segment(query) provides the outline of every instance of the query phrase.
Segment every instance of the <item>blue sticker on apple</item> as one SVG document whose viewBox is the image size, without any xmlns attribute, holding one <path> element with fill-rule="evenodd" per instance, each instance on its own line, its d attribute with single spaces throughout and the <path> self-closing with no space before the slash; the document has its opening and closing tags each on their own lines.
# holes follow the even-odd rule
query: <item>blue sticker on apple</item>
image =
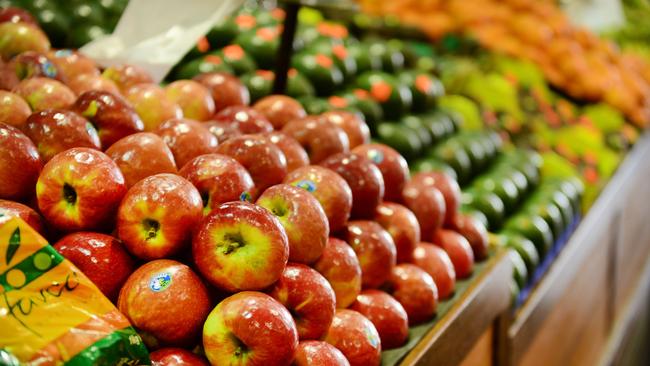
<svg viewBox="0 0 650 366">
<path fill-rule="evenodd" d="M 309 180 L 301 180 L 295 184 L 295 186 L 303 189 L 311 193 L 313 193 L 316 189 L 316 185 L 313 181 Z"/>
<path fill-rule="evenodd" d="M 252 202 L 252 197 L 250 193 L 246 191 L 245 191 L 240 194 L 240 199 L 241 201 Z"/>
<path fill-rule="evenodd" d="M 69 56 L 73 54 L 73 51 L 69 49 L 61 49 L 59 50 L 58 50 L 54 53 L 55 57 L 65 57 Z"/>
<path fill-rule="evenodd" d="M 50 78 L 55 78 L 57 75 L 57 70 L 53 63 L 49 61 L 46 61 L 43 65 L 42 70 L 45 75 Z"/>
<path fill-rule="evenodd" d="M 368 158 L 376 164 L 380 164 L 384 159 L 384 155 L 381 151 L 373 149 L 374 150 L 369 150 L 367 153 Z"/>
<path fill-rule="evenodd" d="M 159 292 L 163 291 L 168 288 L 171 284 L 172 280 L 171 274 L 167 272 L 162 272 L 151 277 L 149 284 L 150 289 L 155 292 Z"/>
</svg>

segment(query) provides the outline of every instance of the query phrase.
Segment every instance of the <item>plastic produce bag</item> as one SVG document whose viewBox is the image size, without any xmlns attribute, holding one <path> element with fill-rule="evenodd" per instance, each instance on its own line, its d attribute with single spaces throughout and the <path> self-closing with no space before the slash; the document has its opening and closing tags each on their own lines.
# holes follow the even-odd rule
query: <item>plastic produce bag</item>
<svg viewBox="0 0 650 366">
<path fill-rule="evenodd" d="M 34 230 L 19 218 L 0 217 L 0 366 L 5 365 L 146 365 L 150 364 L 148 353 L 140 337 L 128 321 L 86 276 L 72 264 L 66 260 Z"/>
</svg>

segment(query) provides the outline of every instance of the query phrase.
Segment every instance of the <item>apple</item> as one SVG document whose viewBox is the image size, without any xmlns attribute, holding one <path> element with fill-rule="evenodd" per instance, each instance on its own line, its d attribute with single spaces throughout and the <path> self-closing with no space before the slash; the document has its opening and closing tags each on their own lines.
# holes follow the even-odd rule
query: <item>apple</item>
<svg viewBox="0 0 650 366">
<path fill-rule="evenodd" d="M 307 116 L 306 112 L 302 105 L 296 100 L 290 97 L 282 95 L 269 95 L 258 100 L 252 107 L 263 114 L 272 124 L 275 129 L 282 129 L 284 125 L 293 120 L 301 119 Z"/>
<path fill-rule="evenodd" d="M 189 80 L 179 80 L 169 84 L 165 87 L 165 91 L 169 99 L 180 106 L 183 112 L 184 117 L 199 121 L 205 121 L 210 119 L 215 113 L 215 103 L 209 90 L 197 81 Z"/>
<path fill-rule="evenodd" d="M 396 247 L 397 259 L 397 263 L 413 262 L 413 252 L 416 246 L 420 241 L 420 227 L 416 217 L 409 209 L 399 204 L 390 202 L 383 202 L 377 207 L 374 220 L 378 223 L 391 235 Z"/>
<path fill-rule="evenodd" d="M 182 118 L 183 116 L 182 110 L 179 105 L 174 102 L 168 97 L 163 88 L 154 84 L 138 84 L 131 87 L 124 92 L 126 97 L 142 120 L 146 131 L 153 131 L 161 124 L 169 119 Z"/>
<path fill-rule="evenodd" d="M 420 225 L 421 238 L 424 240 L 431 240 L 435 232 L 442 227 L 446 211 L 444 197 L 438 189 L 432 186 L 427 186 L 419 185 L 410 181 L 406 184 L 402 193 L 404 205 L 411 210 L 417 218 Z"/>
<path fill-rule="evenodd" d="M 396 266 L 393 270 L 390 277 L 385 286 L 387 291 L 402 305 L 408 316 L 409 325 L 416 325 L 431 320 L 434 316 L 436 312 L 438 301 L 438 290 L 435 282 L 429 274 L 414 264 L 404 263 Z"/>
<path fill-rule="evenodd" d="M 330 327 L 324 339 L 328 343 L 340 350 L 348 360 L 351 366 L 378 366 L 381 362 L 381 351 L 382 347 L 379 335 L 373 323 L 357 311 L 345 309 L 338 309 Z"/>
<path fill-rule="evenodd" d="M 187 266 L 174 260 L 158 259 L 144 264 L 131 274 L 120 291 L 117 303 L 118 308 L 138 330 L 149 347 L 154 348 L 161 345 L 190 346 L 198 339 L 203 324 L 210 311 L 211 305 L 208 290 L 199 277 Z"/>
<path fill-rule="evenodd" d="M 66 109 L 72 105 L 75 101 L 76 97 L 73 91 L 61 82 L 50 78 L 40 77 L 33 77 L 21 81 L 12 91 L 22 97 L 29 105 L 33 111 L 40 111 L 48 109 Z"/>
<path fill-rule="evenodd" d="M 54 156 L 43 168 L 36 184 L 36 193 L 39 209 L 49 224 L 62 231 L 74 231 L 105 228 L 109 227 L 113 220 L 116 210 L 127 190 L 123 176 L 117 165 L 105 154 L 99 151 L 87 148 L 72 148 Z"/>
<path fill-rule="evenodd" d="M 201 357 L 185 349 L 169 347 L 170 348 L 162 348 L 150 353 L 150 358 L 152 366 L 176 366 L 180 365 L 187 366 L 209 366 L 209 363 Z"/>
<path fill-rule="evenodd" d="M 178 167 L 182 167 L 188 162 L 194 158 L 201 155 L 213 153 L 217 151 L 218 141 L 202 123 L 193 120 L 182 118 L 184 119 L 171 119 L 164 122 L 157 127 L 153 132 L 161 137 L 173 153 L 175 161 Z"/>
<path fill-rule="evenodd" d="M 250 175 L 243 166 L 231 157 L 219 154 L 207 154 L 196 157 L 186 164 L 179 172 L 180 175 L 192 183 L 198 190 L 203 200 L 204 214 L 206 215 L 223 203 L 238 200 L 247 200 L 250 196 L 250 192 L 254 190 L 254 184 Z"/>
<path fill-rule="evenodd" d="M 60 50 L 51 51 L 46 54 L 49 58 L 56 66 L 63 80 L 69 82 L 80 75 L 94 75 L 99 76 L 100 72 L 95 62 L 90 58 L 76 51 L 68 49 L 58 49 Z"/>
<path fill-rule="evenodd" d="M 321 162 L 332 155 L 339 153 L 347 153 L 349 150 L 349 142 L 347 136 L 344 131 L 340 128 L 327 122 L 321 118 L 316 116 L 309 116 L 304 118 L 290 121 L 283 126 L 282 132 L 298 141 L 303 147 L 308 154 L 311 164 L 316 164 Z"/>
<path fill-rule="evenodd" d="M 421 268 L 432 277 L 437 287 L 440 299 L 446 299 L 452 295 L 454 291 L 456 276 L 456 272 L 449 256 L 443 249 L 430 243 L 420 242 L 416 248 L 414 254 L 414 264 Z"/>
<path fill-rule="evenodd" d="M 350 364 L 343 354 L 343 353 L 333 346 L 323 341 L 311 340 L 307 340 L 299 343 L 292 366 L 311 366 L 315 365 L 328 366 L 349 366 Z"/>
<path fill-rule="evenodd" d="M 141 132 L 144 128 L 144 124 L 138 115 L 128 102 L 118 95 L 106 91 L 95 90 L 82 93 L 70 109 L 86 118 L 97 130 L 101 143 L 104 148 L 108 148 L 114 143 L 122 138 L 137 132 Z"/>
<path fill-rule="evenodd" d="M 55 155 L 75 147 L 86 147 L 101 150 L 101 143 L 98 134 L 94 127 L 83 117 L 71 111 L 52 109 L 33 113 L 27 120 L 25 128 L 25 134 L 34 142 L 43 161 L 46 162 L 53 158 Z"/>
<path fill-rule="evenodd" d="M 267 138 L 267 139 L 281 149 L 286 159 L 288 172 L 291 172 L 301 167 L 309 165 L 309 157 L 306 152 L 298 142 L 293 138 L 279 131 L 274 132 L 269 132 L 262 135 Z"/>
<path fill-rule="evenodd" d="M 349 153 L 342 153 L 331 156 L 320 163 L 321 165 L 334 171 L 342 176 L 346 181 L 350 187 L 352 192 L 353 202 L 351 213 L 352 217 L 360 219 L 374 217 L 377 206 L 381 203 L 384 193 L 384 182 L 380 170 L 367 158 Z"/>
<path fill-rule="evenodd" d="M 321 116 L 324 120 L 342 129 L 347 135 L 349 142 L 349 148 L 351 149 L 363 144 L 366 144 L 370 142 L 370 132 L 368 127 L 364 120 L 361 119 L 358 115 L 351 112 L 339 110 L 334 110 L 323 113 Z"/>
<path fill-rule="evenodd" d="M 110 66 L 103 71 L 102 76 L 114 82 L 122 92 L 125 92 L 133 86 L 141 84 L 152 84 L 154 81 L 147 71 L 140 67 L 135 65 L 125 64 L 116 65 Z"/>
<path fill-rule="evenodd" d="M 298 346 L 298 335 L 295 324 L 289 312 L 279 303 L 271 297 L 262 293 L 251 291 L 244 291 L 231 296 L 223 300 L 211 311 L 203 327 L 203 345 L 206 356 L 212 365 L 260 365 L 271 366 L 290 365 Z"/>
<path fill-rule="evenodd" d="M 238 78 L 226 73 L 214 72 L 197 75 L 194 79 L 209 89 L 215 105 L 215 111 L 219 112 L 229 106 L 246 105 L 250 104 L 250 95 L 248 89 L 240 82 Z"/>
<path fill-rule="evenodd" d="M 9 91 L 13 90 L 19 83 L 20 81 L 17 76 L 13 69 L 9 65 L 4 63 L 0 57 L 0 90 L 4 90 Z"/>
<path fill-rule="evenodd" d="M 55 64 L 43 53 L 31 51 L 25 51 L 12 58 L 8 64 L 10 68 L 20 80 L 36 77 L 42 77 L 55 79 L 59 81 L 63 81 Z"/>
<path fill-rule="evenodd" d="M 50 49 L 50 43 L 47 37 L 37 25 L 24 22 L 4 22 L 0 24 L 0 58 L 7 60 L 25 51 L 46 52 Z"/>
<path fill-rule="evenodd" d="M 76 95 L 80 95 L 86 92 L 93 91 L 105 91 L 115 95 L 120 94 L 120 90 L 114 82 L 99 75 L 86 73 L 74 76 L 66 83 L 69 87 Z"/>
<path fill-rule="evenodd" d="M 239 105 L 224 108 L 221 111 L 214 115 L 213 120 L 220 122 L 228 123 L 234 126 L 234 128 L 243 134 L 252 134 L 269 132 L 273 131 L 273 127 L 267 119 L 261 114 L 252 108 L 247 106 Z"/>
<path fill-rule="evenodd" d="M 335 313 L 336 307 L 335 293 L 327 280 L 315 270 L 305 265 L 289 263 L 279 280 L 272 287 L 269 294 L 289 310 L 295 322 L 300 340 L 319 339 L 327 332 Z"/>
<path fill-rule="evenodd" d="M 433 186 L 441 192 L 444 198 L 446 209 L 443 222 L 445 226 L 451 225 L 454 217 L 459 210 L 460 205 L 461 191 L 457 182 L 451 177 L 445 173 L 437 171 L 430 172 L 422 172 L 415 174 L 412 179 L 414 185 Z"/>
<path fill-rule="evenodd" d="M 34 19 L 29 12 L 21 8 L 10 6 L 0 9 L 0 23 L 8 22 L 17 23 L 23 22 L 32 24 L 37 25 L 38 23 Z"/>
<path fill-rule="evenodd" d="M 0 90 L 0 119 L 1 123 L 4 123 L 20 129 L 24 127 L 27 119 L 32 112 L 29 106 L 22 97 L 14 93 L 8 91 Z"/>
<path fill-rule="evenodd" d="M 488 257 L 488 232 L 484 224 L 474 217 L 469 215 L 459 213 L 454 216 L 450 228 L 462 235 L 470 244 L 475 259 L 480 261 Z"/>
<path fill-rule="evenodd" d="M 286 266 L 289 255 L 289 246 L 286 233 L 279 220 L 266 209 L 244 201 L 236 201 L 222 204 L 211 212 L 200 224 L 192 241 L 192 252 L 197 268 L 210 283 L 223 290 L 231 292 L 246 290 L 259 290 L 268 287 L 280 278 Z"/>
<path fill-rule="evenodd" d="M 35 145 L 26 135 L 16 128 L 0 122 L 0 183 L 0 199 L 18 200 L 27 198 L 34 194 L 35 185 L 41 170 L 41 161 L 39 154 Z"/>
<path fill-rule="evenodd" d="M 313 268 L 315 269 L 325 277 L 335 292 L 336 308 L 345 308 L 355 301 L 356 297 L 361 291 L 362 272 L 360 264 L 355 252 L 348 244 L 341 240 L 334 238 L 329 238 L 328 243 L 318 261 L 313 264 Z"/>
<path fill-rule="evenodd" d="M 402 192 L 409 179 L 409 169 L 406 160 L 395 150 L 384 144 L 373 143 L 371 144 L 365 144 L 358 146 L 351 151 L 354 154 L 367 157 L 371 162 L 377 166 L 381 172 L 384 181 L 385 189 L 384 199 L 393 202 L 402 202 Z"/>
<path fill-rule="evenodd" d="M 441 247 L 448 253 L 454 268 L 457 277 L 462 279 L 470 276 L 473 270 L 474 258 L 472 249 L 468 241 L 460 234 L 452 230 L 439 229 L 435 234 L 433 239 L 433 243 Z"/>
<path fill-rule="evenodd" d="M 375 327 L 380 337 L 382 348 L 385 350 L 400 347 L 405 343 L 408 337 L 408 317 L 406 311 L 398 301 L 390 295 L 380 290 L 369 289 L 361 292 L 357 297 L 356 301 L 351 305 L 350 309 L 357 311 L 363 315 L 371 321 Z"/>
<path fill-rule="evenodd" d="M 347 226 L 343 236 L 345 240 L 352 248 L 355 252 L 360 262 L 362 273 L 362 284 L 364 288 L 376 288 L 382 285 L 389 277 L 392 269 L 396 263 L 396 250 L 395 245 L 391 237 L 380 225 L 373 221 L 350 221 Z"/>
<path fill-rule="evenodd" d="M 127 279 L 135 269 L 135 262 L 126 251 L 119 240 L 109 235 L 91 232 L 77 232 L 68 235 L 56 242 L 53 246 L 56 250 L 78 268 L 95 284 L 104 295 L 112 301 L 117 300 L 118 293 Z"/>
<path fill-rule="evenodd" d="M 117 230 L 118 236 L 124 243 L 129 252 L 141 259 L 149 260 L 167 257 L 179 253 L 190 240 L 192 231 L 202 218 L 202 201 L 199 193 L 193 185 L 182 177 L 172 174 L 163 173 L 147 177 L 133 185 L 124 197 L 119 207 L 117 217 Z"/>
<path fill-rule="evenodd" d="M 229 139 L 234 137 L 243 135 L 243 133 L 237 128 L 238 126 L 229 122 L 223 121 L 218 121 L 210 120 L 212 121 L 203 122 L 203 124 L 217 139 L 220 145 L 221 144 Z"/>
<path fill-rule="evenodd" d="M 262 136 L 258 135 L 241 135 L 230 139 L 218 146 L 217 153 L 223 154 L 232 157 L 245 167 L 252 177 L 255 184 L 255 190 L 251 193 L 253 197 L 256 197 L 267 188 L 281 182 L 287 174 L 287 164 L 285 156 L 279 148 Z"/>
<path fill-rule="evenodd" d="M 45 234 L 43 219 L 35 210 L 30 207 L 20 203 L 12 201 L 0 199 L 0 222 L 12 217 L 19 217 L 35 230 L 44 236 Z"/>
<path fill-rule="evenodd" d="M 110 158 L 114 160 L 124 175 L 127 187 L 130 188 L 142 179 L 156 174 L 165 173 L 176 173 L 177 169 L 173 155 L 171 151 L 159 136 L 149 132 L 140 132 L 124 137 L 110 146 L 105 152 Z"/>
<path fill-rule="evenodd" d="M 289 244 L 289 261 L 309 264 L 316 261 L 322 253 L 327 243 L 329 235 L 329 226 L 327 218 L 319 202 L 308 192 L 303 189 L 287 184 L 280 184 L 268 187 L 256 201 L 257 205 L 265 208 L 278 218 L 283 226 L 287 235 Z"/>
</svg>

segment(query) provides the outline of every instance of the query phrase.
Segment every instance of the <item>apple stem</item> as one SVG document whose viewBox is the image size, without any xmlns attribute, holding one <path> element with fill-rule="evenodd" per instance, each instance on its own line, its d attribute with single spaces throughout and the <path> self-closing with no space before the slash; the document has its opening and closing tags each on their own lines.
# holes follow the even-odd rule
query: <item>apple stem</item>
<svg viewBox="0 0 650 366">
<path fill-rule="evenodd" d="M 142 223 L 145 229 L 146 233 L 146 239 L 144 240 L 149 240 L 155 238 L 160 227 L 159 228 L 159 223 L 155 220 L 149 219 L 145 219 Z"/>
<path fill-rule="evenodd" d="M 221 243 L 217 246 L 223 247 L 223 254 L 227 255 L 234 251 L 234 250 L 244 246 L 244 241 L 241 233 L 229 233 L 224 236 L 225 243 Z"/>
<path fill-rule="evenodd" d="M 69 204 L 75 204 L 77 199 L 77 195 L 75 190 L 72 186 L 67 183 L 65 183 L 63 187 L 63 197 L 65 201 Z"/>
</svg>

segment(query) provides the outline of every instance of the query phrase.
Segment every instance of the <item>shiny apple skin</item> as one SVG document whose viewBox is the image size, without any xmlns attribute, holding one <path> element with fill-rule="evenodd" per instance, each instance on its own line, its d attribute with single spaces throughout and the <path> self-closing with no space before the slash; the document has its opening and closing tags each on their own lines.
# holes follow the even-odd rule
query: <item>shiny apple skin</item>
<svg viewBox="0 0 650 366">
<path fill-rule="evenodd" d="M 249 106 L 237 105 L 239 106 L 234 106 L 226 107 L 214 115 L 213 120 L 231 124 L 238 131 L 242 134 L 251 134 L 264 133 L 273 131 L 273 127 L 267 119 L 261 114 Z"/>
<path fill-rule="evenodd" d="M 13 23 L 13 22 L 0 23 L 0 58 L 8 60 L 24 51 L 47 52 L 50 48 L 50 44 L 49 40 L 43 31 L 37 25 L 24 22 Z"/>
<path fill-rule="evenodd" d="M 200 122 L 188 119 L 171 119 L 164 122 L 157 127 L 153 132 L 161 137 L 173 153 L 177 166 L 182 168 L 189 161 L 198 156 L 217 152 L 218 139 L 204 126 Z"/>
<path fill-rule="evenodd" d="M 455 272 L 457 277 L 461 279 L 469 277 L 473 273 L 474 258 L 472 249 L 469 242 L 460 234 L 452 230 L 441 229 L 434 234 L 433 243 L 443 248 L 448 254 L 454 267 Z"/>
<path fill-rule="evenodd" d="M 135 269 L 135 262 L 126 251 L 122 243 L 116 238 L 105 234 L 90 232 L 78 232 L 67 235 L 52 245 L 56 250 L 84 273 L 99 289 L 104 295 L 112 301 L 116 301 L 121 288 L 131 274 Z"/>
<path fill-rule="evenodd" d="M 38 232 L 43 236 L 45 236 L 44 224 L 41 216 L 35 210 L 28 206 L 17 202 L 0 199 L 0 225 L 2 221 L 7 220 L 12 217 L 19 217 L 24 221 L 32 228 Z"/>
<path fill-rule="evenodd" d="M 36 182 L 40 173 L 42 165 L 40 156 L 34 143 L 22 132 L 16 128 L 0 122 L 0 183 L 0 199 L 19 200 L 26 198 L 34 194 Z"/>
<path fill-rule="evenodd" d="M 358 115 L 351 112 L 339 110 L 334 110 L 323 113 L 321 116 L 324 120 L 342 129 L 348 137 L 349 143 L 349 148 L 352 149 L 360 145 L 370 143 L 370 130 L 366 123 Z"/>
<path fill-rule="evenodd" d="M 391 237 L 380 225 L 373 221 L 366 221 L 361 220 L 349 222 L 343 235 L 344 240 L 353 248 L 360 262 L 362 273 L 362 286 L 365 288 L 376 288 L 382 285 L 389 277 L 392 269 L 396 264 L 396 250 L 395 245 Z"/>
<path fill-rule="evenodd" d="M 9 91 L 13 90 L 19 83 L 20 81 L 17 76 L 15 72 L 11 69 L 10 65 L 6 64 L 2 62 L 0 57 L 0 90 L 4 90 Z"/>
<path fill-rule="evenodd" d="M 378 366 L 381 362 L 381 353 L 382 347 L 379 335 L 373 323 L 357 311 L 345 309 L 338 309 L 324 340 L 340 350 L 348 360 L 351 366 Z"/>
<path fill-rule="evenodd" d="M 404 206 L 396 203 L 388 202 L 383 202 L 377 208 L 374 221 L 380 224 L 392 237 L 396 247 L 397 253 L 397 263 L 408 263 L 413 261 L 413 252 L 416 246 L 420 241 L 420 226 L 414 213 Z"/>
<path fill-rule="evenodd" d="M 320 165 L 330 169 L 342 176 L 351 188 L 353 199 L 353 203 L 351 213 L 352 217 L 358 219 L 368 219 L 374 217 L 376 208 L 382 201 L 384 194 L 384 182 L 380 170 L 367 158 L 348 153 L 342 153 L 330 157 L 323 161 Z"/>
<path fill-rule="evenodd" d="M 263 114 L 271 123 L 276 130 L 282 129 L 284 125 L 293 120 L 303 118 L 307 116 L 306 111 L 298 101 L 290 97 L 282 95 L 271 95 L 262 98 L 253 105 L 253 108 Z"/>
<path fill-rule="evenodd" d="M 29 105 L 33 111 L 40 111 L 48 109 L 68 109 L 75 101 L 76 97 L 73 91 L 61 82 L 50 78 L 40 77 L 35 77 L 22 80 L 12 91 L 22 97 Z"/>
<path fill-rule="evenodd" d="M 241 83 L 237 77 L 226 73 L 214 72 L 216 73 L 206 73 L 198 75 L 193 79 L 209 89 L 215 105 L 215 111 L 218 112 L 226 108 L 231 106 L 246 105 L 250 105 L 250 95 L 248 89 Z"/>
<path fill-rule="evenodd" d="M 103 148 L 108 148 L 114 143 L 122 138 L 135 133 L 143 131 L 144 125 L 142 121 L 138 115 L 128 102 L 120 96 L 106 91 L 93 90 L 83 93 L 77 99 L 71 110 L 84 117 L 94 125 L 98 133 Z"/>
<path fill-rule="evenodd" d="M 291 172 L 299 168 L 304 167 L 309 165 L 309 157 L 301 145 L 293 138 L 279 131 L 275 131 L 262 134 L 267 139 L 281 149 L 286 159 L 288 172 Z"/>
<path fill-rule="evenodd" d="M 243 166 L 234 159 L 228 156 L 219 154 L 207 154 L 196 157 L 189 162 L 179 171 L 180 175 L 189 181 L 197 188 L 203 199 L 204 208 L 202 212 L 206 215 L 224 203 L 232 201 L 243 200 L 250 196 L 250 192 L 254 191 L 254 184 L 250 175 Z"/>
<path fill-rule="evenodd" d="M 31 51 L 26 51 L 17 55 L 9 61 L 8 65 L 15 73 L 19 79 L 24 79 L 36 77 L 51 78 L 59 81 L 63 81 L 56 65 L 44 53 Z"/>
<path fill-rule="evenodd" d="M 489 238 L 487 229 L 484 224 L 480 222 L 472 216 L 457 213 L 454 217 L 452 222 L 450 228 L 457 232 L 467 239 L 472 249 L 475 260 L 480 261 L 488 257 L 488 248 Z"/>
<path fill-rule="evenodd" d="M 75 76 L 66 83 L 69 87 L 76 95 L 80 95 L 86 92 L 93 91 L 103 91 L 115 94 L 120 94 L 120 91 L 113 81 L 110 80 L 99 75 L 91 74 L 82 74 Z"/>
<path fill-rule="evenodd" d="M 8 22 L 17 23 L 21 22 L 36 25 L 38 24 L 34 19 L 29 12 L 21 8 L 10 6 L 5 8 L 0 9 L 0 23 Z"/>
<path fill-rule="evenodd" d="M 413 326 L 431 320 L 435 315 L 438 302 L 438 289 L 432 277 L 422 269 L 412 264 L 404 263 L 398 265 L 394 268 L 386 285 L 387 291 L 402 305 L 408 316 L 409 325 Z"/>
<path fill-rule="evenodd" d="M 125 91 L 124 95 L 131 104 L 143 122 L 145 131 L 153 131 L 161 124 L 166 121 L 172 119 L 178 119 L 183 117 L 182 110 L 179 105 L 168 98 L 163 88 L 154 84 L 137 84 Z"/>
<path fill-rule="evenodd" d="M 381 170 L 385 188 L 384 199 L 388 201 L 397 202 L 402 202 L 402 192 L 410 177 L 408 165 L 405 159 L 395 150 L 384 144 L 373 143 L 371 144 L 365 144 L 358 146 L 351 151 L 353 153 L 367 158 Z"/>
<path fill-rule="evenodd" d="M 205 121 L 210 119 L 215 113 L 215 105 L 210 92 L 206 87 L 194 80 L 179 80 L 171 83 L 165 87 L 165 91 L 169 99 L 179 105 L 183 112 L 183 117 L 199 121 Z"/>
<path fill-rule="evenodd" d="M 300 340 L 319 339 L 327 332 L 335 313 L 336 307 L 335 293 L 327 280 L 319 273 L 306 265 L 289 263 L 278 281 L 274 284 L 269 293 L 274 298 L 290 311 L 295 322 Z"/>
<path fill-rule="evenodd" d="M 372 322 L 380 336 L 382 349 L 386 350 L 402 346 L 408 338 L 408 317 L 406 312 L 400 303 L 390 295 L 383 291 L 372 289 L 367 290 L 363 290 L 357 297 L 356 301 L 350 307 L 351 310 L 358 311 Z"/>
<path fill-rule="evenodd" d="M 295 324 L 289 312 L 283 306 L 270 296 L 259 292 L 245 291 L 233 295 L 225 299 L 216 306 L 209 315 L 203 327 L 203 344 L 206 355 L 212 365 L 256 365 L 275 366 L 290 365 L 295 355 L 298 344 L 298 335 Z"/>
<path fill-rule="evenodd" d="M 329 238 L 328 243 L 318 261 L 312 265 L 315 269 L 325 277 L 335 292 L 336 308 L 346 308 L 355 301 L 356 297 L 361 292 L 362 273 L 360 264 L 355 252 L 348 244 L 339 239 L 333 238 Z"/>
<path fill-rule="evenodd" d="M 130 188 L 144 178 L 161 173 L 176 173 L 177 170 L 173 154 L 164 142 L 159 136 L 149 132 L 140 132 L 125 137 L 114 143 L 106 151 L 107 156 L 114 160 L 124 175 L 127 187 Z"/>
<path fill-rule="evenodd" d="M 236 201 L 222 204 L 211 212 L 200 224 L 192 241 L 192 252 L 196 266 L 205 279 L 218 288 L 230 292 L 246 290 L 260 290 L 269 286 L 279 279 L 285 269 L 289 255 L 289 246 L 286 233 L 279 220 L 266 209 L 244 201 Z"/>
<path fill-rule="evenodd" d="M 90 58 L 78 52 L 68 49 L 59 49 L 47 53 L 47 55 L 56 66 L 61 75 L 62 79 L 67 82 L 71 81 L 79 75 L 92 75 L 99 76 L 100 73 L 96 63 Z"/>
<path fill-rule="evenodd" d="M 169 347 L 170 348 L 162 348 L 150 353 L 150 357 L 152 366 L 209 366 L 209 364 L 206 360 L 195 354 L 185 349 Z"/>
<path fill-rule="evenodd" d="M 36 192 L 39 209 L 49 224 L 64 232 L 97 229 L 111 227 L 116 210 L 127 190 L 123 176 L 117 165 L 106 155 L 99 151 L 87 148 L 72 148 L 55 156 L 44 166 L 36 185 Z M 74 195 L 65 194 L 74 190 Z"/>
<path fill-rule="evenodd" d="M 123 93 L 133 86 L 143 84 L 152 84 L 154 81 L 147 71 L 140 67 L 135 65 L 125 64 L 119 64 L 121 65 L 116 65 L 106 68 L 102 74 L 102 76 L 114 82 Z"/>
<path fill-rule="evenodd" d="M 283 226 L 288 238 L 290 250 L 289 261 L 308 264 L 315 262 L 321 255 L 327 243 L 329 235 L 329 226 L 327 218 L 319 202 L 306 190 L 288 184 L 277 184 L 266 189 L 256 202 L 256 204 L 267 209 L 279 219 Z"/>
<path fill-rule="evenodd" d="M 155 348 L 160 345 L 191 346 L 199 338 L 202 326 L 211 309 L 211 303 L 207 289 L 197 274 L 187 266 L 174 260 L 160 259 L 148 262 L 140 267 L 130 275 L 119 293 L 117 307 L 140 332 L 146 333 L 149 337 L 144 337 L 145 341 L 149 347 Z M 170 278 L 168 283 L 153 281 L 157 277 L 166 277 Z"/>
<path fill-rule="evenodd" d="M 53 158 L 54 156 L 71 148 L 82 147 L 101 150 L 101 142 L 98 134 L 94 127 L 83 117 L 71 111 L 51 109 L 34 113 L 28 118 L 25 129 L 25 133 L 34 143 L 37 147 L 42 160 L 46 162 Z"/>
<path fill-rule="evenodd" d="M 440 191 L 435 187 L 422 185 L 412 182 L 408 182 L 403 191 L 403 199 L 404 205 L 412 211 L 417 218 L 420 225 L 421 239 L 427 241 L 431 241 L 435 232 L 442 227 L 446 211 L 444 197 Z"/>
<path fill-rule="evenodd" d="M 412 177 L 412 181 L 416 184 L 431 186 L 435 187 L 442 193 L 445 200 L 446 211 L 443 222 L 445 226 L 451 225 L 454 217 L 459 210 L 461 195 L 460 185 L 450 176 L 442 172 L 422 172 L 416 174 Z"/>
<path fill-rule="evenodd" d="M 309 157 L 311 164 L 317 164 L 331 156 L 340 153 L 347 153 L 349 150 L 349 143 L 348 138 L 344 131 L 340 128 L 327 122 L 322 118 L 315 116 L 308 116 L 304 118 L 293 120 L 284 125 L 281 131 L 294 139 L 303 146 Z"/>
<path fill-rule="evenodd" d="M 350 364 L 343 354 L 343 353 L 333 346 L 323 341 L 311 340 L 307 340 L 299 343 L 292 366 L 313 366 L 317 365 L 322 366 L 349 366 Z"/>
<path fill-rule="evenodd" d="M 31 109 L 27 103 L 23 98 L 16 94 L 8 91 L 0 90 L 0 119 L 1 123 L 4 123 L 20 129 L 24 127 L 27 119 L 32 112 Z"/>
<path fill-rule="evenodd" d="M 310 165 L 296 169 L 288 174 L 282 182 L 299 187 L 308 191 L 319 201 L 329 221 L 330 232 L 336 232 L 344 228 L 347 223 L 350 216 L 352 205 L 352 192 L 349 185 L 340 175 L 329 169 L 319 166 Z"/>
<path fill-rule="evenodd" d="M 218 139 L 219 145 L 231 138 L 243 135 L 243 133 L 237 129 L 237 126 L 238 125 L 223 121 L 219 121 L 211 120 L 203 123 L 203 125 Z"/>
<path fill-rule="evenodd" d="M 278 147 L 260 135 L 243 135 L 230 139 L 218 146 L 217 153 L 223 154 L 232 157 L 247 169 L 253 179 L 256 190 L 250 194 L 255 198 L 268 187 L 282 182 L 287 174 L 287 164 L 285 156 Z"/>
<path fill-rule="evenodd" d="M 164 173 L 148 177 L 140 181 L 130 188 L 119 206 L 117 217 L 117 230 L 118 236 L 124 243 L 129 252 L 139 258 L 146 260 L 164 258 L 178 253 L 190 242 L 192 230 L 198 225 L 202 217 L 202 201 L 199 193 L 191 183 L 178 175 Z"/>
<path fill-rule="evenodd" d="M 433 278 L 438 290 L 439 299 L 447 299 L 453 294 L 456 280 L 456 275 L 453 264 L 448 254 L 441 248 L 428 242 L 420 242 L 416 248 L 414 255 L 415 259 L 414 264 L 421 268 Z"/>
</svg>

